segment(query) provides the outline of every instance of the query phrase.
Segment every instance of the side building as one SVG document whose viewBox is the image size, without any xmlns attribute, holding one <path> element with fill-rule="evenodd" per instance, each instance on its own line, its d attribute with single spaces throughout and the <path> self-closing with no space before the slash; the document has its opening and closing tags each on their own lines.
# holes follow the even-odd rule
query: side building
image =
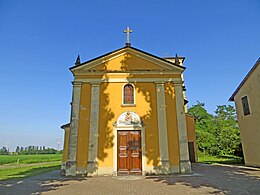
<svg viewBox="0 0 260 195">
<path fill-rule="evenodd" d="M 229 100 L 231 101 L 235 101 L 236 109 L 238 118 L 238 122 L 240 130 L 243 152 L 244 154 L 245 164 L 249 166 L 255 166 L 260 167 L 260 64 L 260 57 L 255 64 L 246 76 L 232 95 Z"/>
</svg>

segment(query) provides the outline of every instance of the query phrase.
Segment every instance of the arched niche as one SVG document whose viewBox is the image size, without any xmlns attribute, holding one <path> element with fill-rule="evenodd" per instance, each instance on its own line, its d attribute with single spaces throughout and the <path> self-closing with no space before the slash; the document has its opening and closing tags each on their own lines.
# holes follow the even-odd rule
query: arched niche
<svg viewBox="0 0 260 195">
<path fill-rule="evenodd" d="M 143 127 L 144 125 L 139 116 L 139 115 L 134 112 L 130 111 L 128 111 L 123 113 L 118 117 L 118 118 L 116 122 L 114 123 L 114 127 L 127 127 L 125 128 L 130 127 L 128 128 L 137 127 Z"/>
</svg>

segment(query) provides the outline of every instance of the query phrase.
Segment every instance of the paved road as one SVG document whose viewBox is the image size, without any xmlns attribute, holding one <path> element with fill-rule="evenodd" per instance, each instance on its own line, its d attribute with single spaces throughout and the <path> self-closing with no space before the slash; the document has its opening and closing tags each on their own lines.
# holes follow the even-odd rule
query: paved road
<svg viewBox="0 0 260 195">
<path fill-rule="evenodd" d="M 156 194 L 179 194 L 183 195 L 190 194 L 229 194 L 240 195 L 253 194 L 255 195 L 260 194 L 260 169 L 241 166 L 208 165 L 200 164 L 195 164 L 193 167 L 193 175 L 153 176 L 143 178 L 132 178 L 132 180 L 124 178 L 117 178 L 109 176 L 105 176 L 82 178 L 67 178 L 60 175 L 58 171 L 54 171 L 22 180 L 11 180 L 0 182 L 0 194 L 20 194 L 66 194 L 70 195 L 85 194 L 111 194 L 115 195 L 120 194 L 147 194 L 151 195 Z"/>
</svg>

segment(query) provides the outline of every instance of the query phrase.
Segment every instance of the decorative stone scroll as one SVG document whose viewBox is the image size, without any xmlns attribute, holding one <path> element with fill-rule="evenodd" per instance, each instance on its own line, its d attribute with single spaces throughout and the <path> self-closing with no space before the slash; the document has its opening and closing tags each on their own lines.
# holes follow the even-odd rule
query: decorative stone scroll
<svg viewBox="0 0 260 195">
<path fill-rule="evenodd" d="M 140 118 L 135 112 L 127 111 L 120 115 L 117 121 L 117 126 L 121 126 L 134 125 L 141 125 L 142 123 Z"/>
</svg>

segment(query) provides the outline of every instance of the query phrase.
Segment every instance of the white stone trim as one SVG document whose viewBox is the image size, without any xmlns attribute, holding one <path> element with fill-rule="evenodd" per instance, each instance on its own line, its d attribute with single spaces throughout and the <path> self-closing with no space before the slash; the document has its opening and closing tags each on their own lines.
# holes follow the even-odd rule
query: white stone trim
<svg viewBox="0 0 260 195">
<path fill-rule="evenodd" d="M 68 157 L 66 165 L 66 175 L 76 176 L 76 158 L 77 150 L 78 132 L 79 112 L 80 104 L 80 100 L 81 88 L 82 82 L 79 82 L 75 81 L 71 84 L 73 84 L 73 88 L 72 103 L 71 110 L 70 129 L 69 143 L 68 150 Z"/>
<path fill-rule="evenodd" d="M 87 172 L 91 174 L 96 174 L 97 172 L 98 167 L 97 163 L 98 151 L 98 134 L 99 114 L 99 103 L 100 89 L 100 85 L 98 84 L 92 84 L 91 89 L 91 102 L 90 121 L 89 141 L 88 164 L 87 169 Z"/>
<path fill-rule="evenodd" d="M 141 70 L 137 71 L 138 70 L 120 71 L 116 71 L 110 70 L 112 71 L 96 70 L 91 71 L 91 70 L 87 72 L 76 72 L 75 75 L 98 75 L 115 76 L 122 76 L 139 75 L 155 75 L 153 74 L 160 75 L 179 75 L 182 73 L 165 70 L 148 70 L 150 71 L 145 70 Z"/>
<path fill-rule="evenodd" d="M 191 167 L 189 159 L 188 142 L 187 135 L 186 118 L 184 108 L 183 88 L 184 87 L 180 84 L 175 84 L 174 87 L 175 85 L 176 104 L 177 119 L 178 129 L 179 146 L 180 156 L 180 172 L 183 173 L 187 173 L 191 172 Z"/>
<path fill-rule="evenodd" d="M 114 145 L 113 150 L 113 174 L 116 175 L 117 173 L 117 131 L 124 130 L 132 131 L 139 130 L 141 131 L 141 135 L 142 155 L 142 174 L 145 175 L 146 171 L 146 156 L 145 133 L 145 127 L 138 125 L 140 126 L 131 125 L 127 125 L 129 126 L 115 126 L 113 129 L 114 138 L 113 141 Z"/>
<path fill-rule="evenodd" d="M 127 84 L 123 84 L 122 89 L 122 106 L 135 106 L 136 104 L 136 96 L 135 89 L 135 85 L 131 83 L 125 83 Z M 134 99 L 134 103 L 132 104 L 124 104 L 124 87 L 127 85 L 131 85 L 133 87 Z"/>
<path fill-rule="evenodd" d="M 75 81 L 78 81 L 86 83 L 100 82 L 107 83 L 105 82 L 116 83 L 127 83 L 144 82 L 159 82 L 163 83 L 167 82 L 178 83 L 182 84 L 183 82 L 181 78 L 107 78 L 93 79 L 89 79 L 85 78 L 87 79 L 75 79 Z"/>
<path fill-rule="evenodd" d="M 158 124 L 159 142 L 160 162 L 160 164 L 159 164 L 162 168 L 162 173 L 168 173 L 170 166 L 169 162 L 168 143 L 167 121 L 166 116 L 166 111 L 165 94 L 165 90 L 164 83 L 156 83 L 157 104 Z"/>
</svg>

